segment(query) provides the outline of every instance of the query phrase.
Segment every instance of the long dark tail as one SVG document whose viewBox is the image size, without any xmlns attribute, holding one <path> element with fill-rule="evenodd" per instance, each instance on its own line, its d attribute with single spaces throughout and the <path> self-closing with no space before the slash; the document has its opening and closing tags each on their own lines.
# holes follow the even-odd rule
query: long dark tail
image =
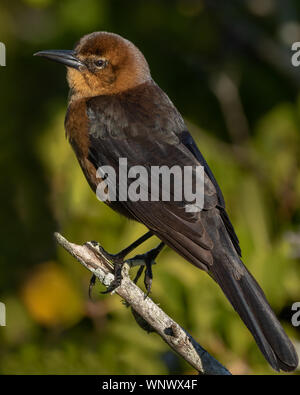
<svg viewBox="0 0 300 395">
<path fill-rule="evenodd" d="M 210 235 L 214 242 L 214 246 L 211 252 L 213 256 L 213 264 L 203 264 L 203 258 L 205 252 L 201 246 L 190 238 L 185 237 L 182 233 L 174 232 L 162 235 L 158 235 L 164 242 L 196 266 L 207 271 L 210 275 L 219 285 L 232 305 L 252 334 L 256 342 L 266 359 L 275 370 L 291 371 L 296 369 L 298 365 L 298 357 L 295 349 L 272 310 L 262 290 L 256 281 L 244 265 L 232 243 L 224 226 L 215 215 L 214 220 L 218 221 L 215 226 L 207 226 L 206 229 L 214 228 Z"/>
<path fill-rule="evenodd" d="M 239 264 L 241 270 L 239 270 L 240 276 L 236 273 L 234 274 L 228 269 L 228 265 L 218 262 L 214 264 L 210 274 L 219 285 L 252 334 L 256 342 L 266 359 L 275 370 L 291 371 L 297 368 L 298 364 L 298 357 L 295 349 L 272 310 L 262 290 L 256 281 L 240 260 Z"/>
</svg>

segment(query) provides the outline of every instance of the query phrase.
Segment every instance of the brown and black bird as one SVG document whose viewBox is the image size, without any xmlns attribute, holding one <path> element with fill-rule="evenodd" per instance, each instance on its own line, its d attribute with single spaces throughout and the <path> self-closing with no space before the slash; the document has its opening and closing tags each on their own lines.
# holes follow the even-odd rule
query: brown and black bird
<svg viewBox="0 0 300 395">
<path fill-rule="evenodd" d="M 104 32 L 96 32 L 83 37 L 73 50 L 56 50 L 42 51 L 35 54 L 61 63 L 67 66 L 67 77 L 70 88 L 69 103 L 65 121 L 66 134 L 87 180 L 92 189 L 96 192 L 99 181 L 96 172 L 100 166 L 109 165 L 115 168 L 118 176 L 119 158 L 127 158 L 129 166 L 141 165 L 148 169 L 152 166 L 203 166 L 205 171 L 204 184 L 204 205 L 202 210 L 191 214 L 185 210 L 186 201 L 165 201 L 161 198 L 157 201 L 115 201 L 107 202 L 114 210 L 145 225 L 149 232 L 132 245 L 116 256 L 122 258 L 135 247 L 152 235 L 156 235 L 162 242 L 157 248 L 146 254 L 148 286 L 151 282 L 151 262 L 165 243 L 194 265 L 208 273 L 219 285 L 250 331 L 266 359 L 275 370 L 292 371 L 298 366 L 298 359 L 295 349 L 269 305 L 261 288 L 242 262 L 239 242 L 226 211 L 223 195 L 213 174 L 189 132 L 182 117 L 169 98 L 152 79 L 147 61 L 137 47 L 127 40 L 116 34 Z M 120 278 L 120 267 L 116 267 L 116 285 Z"/>
</svg>

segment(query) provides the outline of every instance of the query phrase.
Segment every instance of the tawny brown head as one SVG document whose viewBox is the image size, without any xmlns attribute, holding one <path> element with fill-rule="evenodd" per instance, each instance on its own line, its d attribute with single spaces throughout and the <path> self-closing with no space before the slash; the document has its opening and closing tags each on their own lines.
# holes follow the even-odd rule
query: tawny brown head
<svg viewBox="0 0 300 395">
<path fill-rule="evenodd" d="M 151 79 L 150 71 L 147 62 L 142 54 L 136 46 L 129 41 L 116 34 L 104 32 L 95 32 L 81 38 L 79 42 L 72 51 L 59 50 L 38 52 L 36 56 L 43 56 L 49 59 L 65 64 L 68 69 L 67 76 L 70 88 L 71 88 L 75 97 L 90 97 L 100 95 L 114 94 L 131 89 Z"/>
</svg>

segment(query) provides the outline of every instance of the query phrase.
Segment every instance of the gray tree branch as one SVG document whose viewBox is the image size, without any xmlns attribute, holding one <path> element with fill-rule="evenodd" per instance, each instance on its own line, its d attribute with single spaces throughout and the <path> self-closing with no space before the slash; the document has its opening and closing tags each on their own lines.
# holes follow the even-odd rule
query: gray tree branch
<svg viewBox="0 0 300 395">
<path fill-rule="evenodd" d="M 121 298 L 125 300 L 127 305 L 130 305 L 136 318 L 139 317 L 148 323 L 149 327 L 159 334 L 166 343 L 201 374 L 212 375 L 230 375 L 230 372 L 196 342 L 194 338 L 171 318 L 159 307 L 152 301 L 150 297 L 145 298 L 145 295 L 139 287 L 128 277 L 129 265 L 124 264 L 123 279 L 121 284 L 115 291 Z M 82 245 L 78 245 L 70 242 L 58 233 L 55 233 L 55 238 L 57 242 L 77 260 L 99 279 L 102 284 L 108 287 L 114 279 L 113 271 L 113 267 L 110 261 L 99 251 L 86 244 Z"/>
</svg>

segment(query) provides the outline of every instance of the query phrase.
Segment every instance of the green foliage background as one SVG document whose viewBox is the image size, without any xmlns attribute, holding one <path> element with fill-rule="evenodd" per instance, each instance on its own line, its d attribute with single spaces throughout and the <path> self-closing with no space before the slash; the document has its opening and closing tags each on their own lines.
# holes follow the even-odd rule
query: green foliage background
<svg viewBox="0 0 300 395">
<path fill-rule="evenodd" d="M 145 54 L 155 80 L 169 95 L 185 118 L 190 130 L 215 174 L 226 199 L 228 210 L 240 239 L 245 263 L 262 286 L 273 308 L 299 349 L 300 331 L 290 325 L 292 302 L 300 301 L 299 250 L 291 241 L 299 238 L 300 208 L 300 175 L 299 171 L 300 131 L 300 70 L 291 66 L 291 42 L 300 41 L 300 4 L 296 1 L 257 0 L 207 1 L 189 0 L 164 1 L 76 0 L 2 0 L 0 6 L 0 40 L 7 46 L 7 66 L 0 68 L 0 102 L 1 122 L 0 145 L 1 224 L 0 231 L 0 299 L 7 307 L 7 327 L 0 327 L 0 370 L 1 374 L 32 373 L 144 374 L 195 373 L 189 366 L 171 352 L 156 334 L 147 335 L 136 325 L 130 311 L 124 307 L 117 296 L 102 296 L 98 285 L 93 304 L 87 297 L 89 273 L 53 243 L 52 233 L 57 230 L 76 243 L 97 239 L 112 253 L 124 247 L 145 231 L 142 226 L 128 221 L 98 202 L 86 183 L 64 134 L 63 123 L 68 93 L 64 69 L 60 66 L 31 56 L 35 52 L 44 49 L 70 49 L 83 34 L 99 30 L 114 31 L 133 41 Z M 209 278 L 167 248 L 161 255 L 154 270 L 153 298 L 210 352 L 234 373 L 272 373 L 252 338 L 219 289 Z M 138 252 L 157 243 L 154 239 L 145 245 Z"/>
</svg>

